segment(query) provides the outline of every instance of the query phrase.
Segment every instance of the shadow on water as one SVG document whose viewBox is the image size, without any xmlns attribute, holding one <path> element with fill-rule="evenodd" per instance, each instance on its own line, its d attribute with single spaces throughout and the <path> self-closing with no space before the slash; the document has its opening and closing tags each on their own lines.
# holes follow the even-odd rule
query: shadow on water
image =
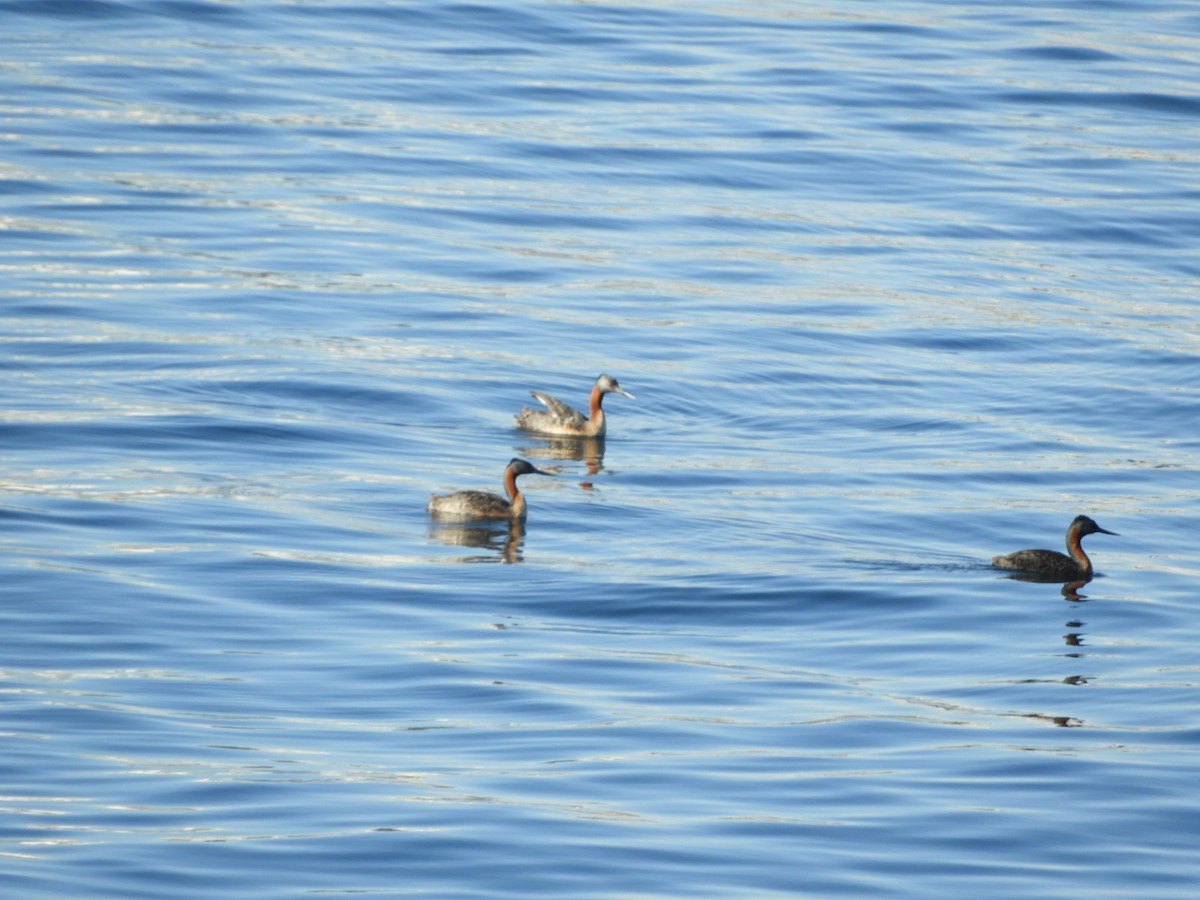
<svg viewBox="0 0 1200 900">
<path fill-rule="evenodd" d="M 456 557 L 452 561 L 467 563 L 517 563 L 523 561 L 522 549 L 526 532 L 524 522 L 519 520 L 486 522 L 432 522 L 428 533 L 429 537 L 452 547 L 479 548 L 487 553 Z"/>
</svg>

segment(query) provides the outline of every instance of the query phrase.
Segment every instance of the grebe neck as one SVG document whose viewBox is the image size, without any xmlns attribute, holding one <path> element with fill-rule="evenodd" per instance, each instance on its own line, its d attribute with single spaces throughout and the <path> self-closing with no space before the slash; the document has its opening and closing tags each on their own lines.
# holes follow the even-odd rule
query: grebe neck
<svg viewBox="0 0 1200 900">
<path fill-rule="evenodd" d="M 509 499 L 515 506 L 521 495 L 517 485 L 517 474 L 514 467 L 510 467 L 505 470 L 504 479 L 504 488 Z"/>
<path fill-rule="evenodd" d="M 512 518 L 521 518 L 525 515 L 526 507 L 525 497 L 517 486 L 517 473 L 514 467 L 506 468 L 504 483 L 505 489 L 510 501 L 510 514 Z"/>
<path fill-rule="evenodd" d="M 1082 570 L 1090 575 L 1093 570 L 1092 565 L 1089 558 L 1083 550 L 1081 542 L 1081 536 L 1078 529 L 1073 528 L 1068 532 L 1066 544 L 1069 556 Z"/>
<path fill-rule="evenodd" d="M 604 395 L 598 384 L 593 387 L 590 396 L 589 421 L 595 422 L 599 419 L 603 418 L 602 401 Z"/>
</svg>

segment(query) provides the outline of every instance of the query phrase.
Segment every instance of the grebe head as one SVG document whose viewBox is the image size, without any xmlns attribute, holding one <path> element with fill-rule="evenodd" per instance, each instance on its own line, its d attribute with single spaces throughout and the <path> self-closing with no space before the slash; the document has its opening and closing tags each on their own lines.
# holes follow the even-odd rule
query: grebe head
<svg viewBox="0 0 1200 900">
<path fill-rule="evenodd" d="M 600 390 L 601 394 L 618 393 L 632 399 L 636 399 L 635 396 L 621 387 L 615 378 L 607 374 L 601 374 L 597 380 L 596 387 Z"/>
<path fill-rule="evenodd" d="M 1077 533 L 1080 538 L 1084 536 L 1096 533 L 1102 533 L 1116 536 L 1120 534 L 1105 529 L 1099 526 L 1094 520 L 1087 516 L 1083 515 L 1079 515 L 1074 519 L 1068 529 Z"/>
<path fill-rule="evenodd" d="M 506 467 L 506 472 L 511 472 L 514 478 L 517 476 L 530 474 L 551 475 L 552 473 L 546 472 L 537 468 L 527 461 L 519 458 L 512 458 Z"/>
</svg>

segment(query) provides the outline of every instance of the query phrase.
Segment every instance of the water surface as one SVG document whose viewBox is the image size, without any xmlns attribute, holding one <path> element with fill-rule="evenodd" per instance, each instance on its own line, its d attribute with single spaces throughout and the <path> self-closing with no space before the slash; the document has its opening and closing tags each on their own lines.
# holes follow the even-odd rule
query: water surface
<svg viewBox="0 0 1200 900">
<path fill-rule="evenodd" d="M 1192 896 L 1196 882 L 1197 658 L 1197 278 L 1200 19 L 1189 4 L 666 4 L 352 5 L 341 2 L 8 2 L 0 64 L 0 391 L 0 570 L 3 582 L 0 869 L 13 897 L 185 897 L 341 894 L 466 897 Z M 531 511 L 524 527 L 444 527 L 426 518 L 429 492 L 498 486 L 510 457 L 526 456 L 556 476 L 524 479 Z M 604 370 L 638 396 L 609 398 L 606 442 L 560 443 L 514 431 L 511 418 L 538 388 L 579 405 Z M 1078 589 L 1013 579 L 987 565 L 994 553 L 1057 546 L 1078 512 L 1121 534 L 1087 538 L 1099 577 Z"/>
</svg>

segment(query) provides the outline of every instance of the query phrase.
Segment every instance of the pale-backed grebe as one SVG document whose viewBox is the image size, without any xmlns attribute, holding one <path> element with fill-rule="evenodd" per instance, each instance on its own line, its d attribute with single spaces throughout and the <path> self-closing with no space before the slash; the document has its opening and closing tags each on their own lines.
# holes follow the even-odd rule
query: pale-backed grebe
<svg viewBox="0 0 1200 900">
<path fill-rule="evenodd" d="M 516 417 L 517 427 L 544 434 L 586 437 L 603 437 L 606 432 L 606 421 L 602 403 L 604 395 L 610 393 L 618 393 L 635 400 L 632 394 L 620 387 L 616 379 L 607 374 L 601 374 L 593 386 L 590 397 L 590 415 L 586 418 L 578 411 L 550 395 L 537 391 L 530 391 L 531 395 L 546 406 L 547 410 L 535 410 L 525 407 Z"/>
<path fill-rule="evenodd" d="M 1102 528 L 1092 519 L 1080 514 L 1069 525 L 1066 536 L 1067 555 L 1052 550 L 1038 549 L 1023 550 L 993 558 L 992 563 L 996 567 L 1051 576 L 1060 576 L 1065 580 L 1084 578 L 1089 580 L 1093 572 L 1091 561 L 1081 548 L 1082 537 L 1095 533 L 1118 534 Z"/>
<path fill-rule="evenodd" d="M 551 474 L 538 469 L 523 459 L 513 458 L 506 467 L 502 478 L 509 500 L 488 492 L 471 490 L 442 495 L 432 494 L 427 510 L 435 517 L 462 521 L 473 520 L 524 520 L 527 511 L 525 498 L 517 486 L 517 476 L 531 474 Z"/>
</svg>

